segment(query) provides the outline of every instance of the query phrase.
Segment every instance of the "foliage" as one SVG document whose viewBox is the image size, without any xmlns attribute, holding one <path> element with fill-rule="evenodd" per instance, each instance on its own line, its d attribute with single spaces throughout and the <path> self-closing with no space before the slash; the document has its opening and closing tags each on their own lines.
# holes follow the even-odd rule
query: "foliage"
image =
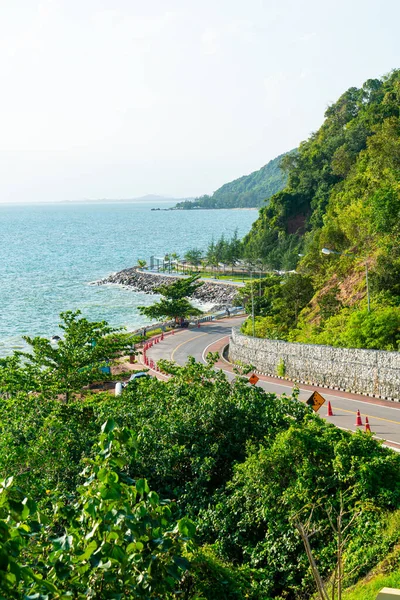
<svg viewBox="0 0 400 600">
<path fill-rule="evenodd" d="M 284 377 L 286 373 L 286 367 L 285 363 L 283 359 L 280 359 L 277 366 L 277 375 L 281 377 Z"/>
<path fill-rule="evenodd" d="M 287 339 L 289 331 L 294 327 L 298 320 L 301 311 L 308 303 L 313 295 L 314 288 L 309 277 L 298 274 L 290 274 L 283 279 L 279 276 L 269 276 L 263 280 L 249 284 L 240 292 L 244 299 L 253 285 L 253 297 L 257 292 L 257 285 L 263 294 L 254 299 L 255 326 L 256 335 L 260 337 L 267 337 L 273 339 Z M 249 334 L 252 325 L 249 318 L 241 328 L 244 333 Z M 249 314 L 252 308 L 251 298 L 247 297 L 246 309 Z"/>
<path fill-rule="evenodd" d="M 68 404 L 34 395 L 5 398 L 0 408 L 0 475 L 15 474 L 11 520 L 0 485 L 0 495 L 6 512 L 0 514 L 13 529 L 12 539 L 18 543 L 12 559 L 29 570 L 19 584 L 31 595 L 36 593 L 56 598 L 71 592 L 73 597 L 159 597 L 216 598 L 261 599 L 291 596 L 301 597 L 314 590 L 308 564 L 291 517 L 313 505 L 313 517 L 318 534 L 312 538 L 312 548 L 325 577 L 334 566 L 335 536 L 329 527 L 326 506 L 338 507 L 340 492 L 346 496 L 346 510 L 361 509 L 361 519 L 352 530 L 345 563 L 348 584 L 376 563 L 399 539 L 398 521 L 386 528 L 387 512 L 400 507 L 400 457 L 365 434 L 352 435 L 324 423 L 293 395 L 289 398 L 268 394 L 239 376 L 231 383 L 223 372 L 212 368 L 217 357 L 210 354 L 207 366 L 191 360 L 183 367 L 164 361 L 161 366 L 173 376 L 166 383 L 149 377 L 126 389 L 117 397 L 106 393 L 72 399 Z M 194 530 L 187 517 L 195 521 L 200 551 L 188 543 Z M 28 489 L 39 510 L 29 501 L 28 510 L 23 508 L 24 495 L 18 489 Z M 98 428 L 106 420 L 100 442 L 97 446 Z M 80 486 L 82 467 L 85 484 Z"/>
<path fill-rule="evenodd" d="M 207 249 L 206 254 L 206 263 L 213 267 L 218 267 L 221 263 L 225 265 L 230 265 L 233 269 L 241 255 L 241 243 L 236 229 L 232 238 L 228 240 L 222 234 L 221 238 L 216 241 L 212 240 Z"/>
<path fill-rule="evenodd" d="M 202 257 L 202 250 L 197 248 L 192 248 L 194 249 L 189 250 L 186 252 L 184 257 L 187 262 L 191 265 L 195 266 L 196 267 L 201 263 Z"/>
<path fill-rule="evenodd" d="M 174 377 L 168 383 L 149 381 L 134 390 L 125 389 L 121 397 L 119 414 L 129 413 L 129 425 L 141 434 L 141 447 L 133 469 L 149 479 L 152 485 L 166 496 L 176 498 L 178 505 L 190 515 L 195 514 L 210 502 L 210 496 L 229 479 L 235 462 L 245 460 L 247 442 L 261 439 L 272 429 L 284 429 L 292 419 L 302 419 L 307 409 L 301 404 L 285 398 L 278 400 L 258 387 L 250 386 L 246 378 L 238 378 L 231 384 L 223 372 L 215 372 L 211 364 L 204 366 L 191 359 L 185 367 L 172 365 Z M 171 371 L 171 366 L 164 361 L 159 361 L 162 370 Z M 136 410 L 131 409 L 133 403 Z"/>
<path fill-rule="evenodd" d="M 179 279 L 170 284 L 163 284 L 154 289 L 155 293 L 159 294 L 163 296 L 168 299 L 174 300 L 178 300 L 187 297 L 192 296 L 198 288 L 200 288 L 203 284 L 203 282 L 199 282 L 199 275 L 194 275 L 189 277 Z"/>
<path fill-rule="evenodd" d="M 199 276 L 194 275 L 190 277 L 180 279 L 168 285 L 164 284 L 153 290 L 162 295 L 162 299 L 150 306 L 142 306 L 138 307 L 141 314 L 153 319 L 162 319 L 166 318 L 178 320 L 184 318 L 202 315 L 202 311 L 193 306 L 186 298 L 191 295 L 203 284 L 198 282 Z"/>
<path fill-rule="evenodd" d="M 108 365 L 110 361 L 131 350 L 132 343 L 127 337 L 119 334 L 120 330 L 109 326 L 106 322 L 91 322 L 84 318 L 79 318 L 80 311 L 61 313 L 60 317 L 62 322 L 59 326 L 63 333 L 63 337 L 58 339 L 55 344 L 50 340 L 40 337 L 31 338 L 24 335 L 24 340 L 32 347 L 32 352 L 16 352 L 12 358 L 0 361 L 0 381 L 1 391 L 17 393 L 21 391 L 32 391 L 54 396 L 61 395 L 68 401 L 73 393 L 81 391 L 83 387 L 101 378 L 100 370 Z"/>
<path fill-rule="evenodd" d="M 193 200 L 186 200 L 177 204 L 176 208 L 185 210 L 202 208 L 206 209 L 225 208 L 246 208 L 259 207 L 274 194 L 283 188 L 286 183 L 286 175 L 280 168 L 280 163 L 285 155 L 281 155 L 268 162 L 265 166 L 249 175 L 242 177 L 224 185 L 214 192 L 212 196 L 205 195 Z"/>
<path fill-rule="evenodd" d="M 287 186 L 272 197 L 268 205 L 263 208 L 242 245 L 242 256 L 253 260 L 259 258 L 272 269 L 294 269 L 312 279 L 315 296 L 298 319 L 284 320 L 283 335 L 294 341 L 325 343 L 334 322 L 341 323 L 348 333 L 336 338 L 338 344 L 381 349 L 398 349 L 398 324 L 395 308 L 385 313 L 387 306 L 400 305 L 399 269 L 400 259 L 399 228 L 400 218 L 400 70 L 395 70 L 384 78 L 367 80 L 360 89 L 350 88 L 326 111 L 324 124 L 301 145 L 297 152 L 285 156 L 281 164 L 288 174 Z M 366 293 L 365 265 L 368 264 L 375 317 L 362 315 Z M 321 256 L 323 246 L 333 250 L 337 253 L 326 258 Z M 266 333 L 279 328 L 275 318 L 273 328 L 270 323 L 264 327 Z M 350 332 L 350 328 L 357 328 L 360 323 L 364 333 Z M 271 320 L 272 314 L 263 315 Z M 353 312 L 362 311 L 357 317 Z M 374 337 L 373 326 L 378 333 Z M 310 329 L 315 335 L 309 337 Z"/>
<path fill-rule="evenodd" d="M 298 597 L 314 589 L 302 544 L 292 524 L 292 518 L 307 507 L 313 509 L 313 524 L 316 534 L 312 539 L 312 548 L 325 578 L 331 571 L 335 558 L 335 537 L 329 525 L 326 509 L 328 504 L 337 509 L 344 492 L 347 509 L 357 507 L 361 512 L 360 522 L 351 532 L 352 550 L 364 548 L 363 559 L 350 565 L 355 570 L 352 577 L 365 573 L 388 549 L 393 541 L 385 538 L 380 524 L 384 518 L 381 511 L 399 507 L 400 487 L 396 479 L 400 466 L 400 457 L 377 444 L 371 437 L 361 433 L 353 435 L 328 425 L 316 417 L 310 417 L 308 421 L 292 425 L 285 431 L 277 434 L 274 440 L 252 447 L 245 462 L 236 466 L 234 475 L 216 505 L 204 513 L 202 528 L 208 530 L 210 536 L 217 539 L 216 546 L 224 559 L 246 564 L 260 571 L 266 586 L 266 595 L 274 597 L 284 590 L 292 597 Z"/>
<path fill-rule="evenodd" d="M 302 337 L 303 326 L 299 329 L 292 332 L 292 340 L 343 347 L 374 349 L 381 349 L 391 351 L 399 349 L 400 341 L 400 306 L 390 306 L 382 307 L 373 303 L 371 313 L 366 308 L 354 309 L 347 308 L 328 318 L 324 323 L 323 329 L 317 328 L 307 332 L 307 337 Z"/>
<path fill-rule="evenodd" d="M 262 586 L 261 578 L 257 569 L 253 569 L 246 566 L 239 566 L 223 561 L 217 557 L 211 546 L 204 546 L 191 557 L 191 568 L 190 573 L 187 578 L 187 587 L 201 598 L 209 600 L 266 600 Z"/>
<path fill-rule="evenodd" d="M 141 313 L 149 318 L 158 320 L 163 319 L 173 319 L 177 321 L 183 318 L 198 316 L 202 314 L 202 311 L 191 305 L 191 303 L 185 298 L 175 300 L 162 298 L 159 302 L 157 302 L 150 306 L 146 307 L 142 306 L 138 307 Z"/>
<path fill-rule="evenodd" d="M 86 480 L 73 495 L 64 498 L 54 494 L 53 514 L 50 519 L 36 512 L 34 504 L 25 498 L 14 499 L 8 489 L 12 482 L 11 478 L 1 483 L 2 502 L 0 516 L 2 538 L 1 553 L 0 585 L 9 597 L 20 597 L 16 589 L 34 598 L 160 598 L 175 598 L 182 574 L 190 567 L 185 555 L 195 527 L 186 517 L 174 522 L 170 503 L 160 500 L 158 494 L 150 490 L 145 479 L 132 480 L 124 471 L 127 454 L 135 453 L 137 446 L 136 437 L 126 428 L 118 429 L 113 421 L 108 420 L 103 425 L 99 443 L 99 450 L 94 460 L 89 462 L 83 473 Z M 19 565 L 24 548 L 24 566 Z"/>
<path fill-rule="evenodd" d="M 17 590 L 18 582 L 29 582 L 35 577 L 28 565 L 22 563 L 20 556 L 29 543 L 31 538 L 40 528 L 40 523 L 32 518 L 29 527 L 26 523 L 27 518 L 36 511 L 35 504 L 26 498 L 20 489 L 16 488 L 13 484 L 13 476 L 0 481 L 0 593 L 2 598 L 8 599 L 21 597 Z"/>
</svg>

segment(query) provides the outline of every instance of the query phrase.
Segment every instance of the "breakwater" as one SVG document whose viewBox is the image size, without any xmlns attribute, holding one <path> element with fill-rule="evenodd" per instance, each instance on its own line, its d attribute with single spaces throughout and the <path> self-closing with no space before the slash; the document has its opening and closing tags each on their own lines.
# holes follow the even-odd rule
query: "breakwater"
<svg viewBox="0 0 400 600">
<path fill-rule="evenodd" d="M 255 338 L 242 334 L 238 328 L 233 328 L 229 346 L 229 357 L 232 362 L 239 361 L 252 365 L 261 373 L 276 377 L 279 372 L 292 381 L 309 384 L 399 401 L 400 397 L 400 352 L 394 352 L 360 349 L 340 348 L 328 346 L 285 342 L 285 341 Z"/>
<path fill-rule="evenodd" d="M 168 285 L 181 278 L 179 277 L 147 272 L 138 270 L 136 267 L 125 269 L 93 283 L 96 285 L 105 285 L 110 284 L 121 285 L 134 291 L 150 294 L 154 294 L 157 287 L 163 284 Z M 202 303 L 212 304 L 214 309 L 221 307 L 232 306 L 234 300 L 237 294 L 237 286 L 230 284 L 205 281 L 201 287 L 196 290 L 192 297 L 192 299 Z"/>
</svg>

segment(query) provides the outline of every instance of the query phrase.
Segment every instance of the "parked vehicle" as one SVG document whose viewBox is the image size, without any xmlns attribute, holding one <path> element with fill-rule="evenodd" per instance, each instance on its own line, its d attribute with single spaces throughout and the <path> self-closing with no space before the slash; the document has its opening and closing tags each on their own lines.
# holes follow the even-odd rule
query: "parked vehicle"
<svg viewBox="0 0 400 600">
<path fill-rule="evenodd" d="M 131 383 L 133 381 L 143 378 L 149 378 L 150 376 L 147 372 L 141 371 L 140 372 L 136 372 L 131 375 L 128 381 L 123 383 L 123 387 L 125 387 Z"/>
</svg>

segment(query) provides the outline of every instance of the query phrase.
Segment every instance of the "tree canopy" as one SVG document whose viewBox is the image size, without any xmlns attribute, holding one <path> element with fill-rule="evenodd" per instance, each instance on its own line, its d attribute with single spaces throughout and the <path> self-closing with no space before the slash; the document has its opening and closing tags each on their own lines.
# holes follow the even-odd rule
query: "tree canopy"
<svg viewBox="0 0 400 600">
<path fill-rule="evenodd" d="M 61 336 L 55 336 L 52 340 L 38 336 L 34 338 L 24 335 L 24 339 L 31 348 L 31 352 L 17 352 L 13 357 L 0 360 L 0 390 L 10 393 L 16 393 L 20 391 L 49 392 L 56 396 L 62 394 L 67 401 L 74 392 L 79 392 L 83 387 L 99 379 L 101 369 L 106 368 L 109 362 L 130 350 L 132 345 L 128 337 L 119 334 L 121 330 L 110 326 L 105 321 L 99 322 L 92 322 L 80 316 L 80 311 L 68 311 L 60 314 L 61 322 L 59 326 L 61 330 Z"/>
<path fill-rule="evenodd" d="M 140 306 L 139 311 L 144 315 L 153 319 L 173 319 L 178 320 L 184 318 L 202 315 L 202 311 L 191 304 L 187 298 L 193 294 L 202 284 L 199 280 L 198 274 L 193 276 L 179 279 L 171 284 L 164 284 L 155 289 L 155 292 L 161 294 L 162 298 L 157 302 L 150 306 Z"/>
<path fill-rule="evenodd" d="M 322 127 L 301 144 L 297 152 L 284 156 L 282 166 L 289 174 L 286 187 L 271 198 L 268 206 L 261 208 L 259 217 L 243 241 L 242 252 L 248 259 L 260 258 L 272 269 L 297 271 L 311 280 L 315 293 L 289 328 L 283 332 L 284 338 L 296 341 L 395 350 L 400 346 L 400 291 L 399 287 L 400 243 L 400 71 L 396 70 L 381 79 L 368 79 L 361 88 L 352 87 L 327 109 Z M 367 310 L 367 290 L 366 267 L 368 272 L 371 314 Z M 263 317 L 278 325 L 279 318 L 266 313 Z M 328 257 L 320 253 L 323 247 L 334 250 Z M 258 322 L 262 331 L 262 319 Z"/>
</svg>

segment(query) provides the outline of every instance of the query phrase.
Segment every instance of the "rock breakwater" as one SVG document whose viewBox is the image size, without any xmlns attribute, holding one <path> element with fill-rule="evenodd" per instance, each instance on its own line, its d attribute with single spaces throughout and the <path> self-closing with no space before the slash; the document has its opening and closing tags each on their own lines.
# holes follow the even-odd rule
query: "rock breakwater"
<svg viewBox="0 0 400 600">
<path fill-rule="evenodd" d="M 181 278 L 174 276 L 169 276 L 158 274 L 139 271 L 135 267 L 122 270 L 92 284 L 97 285 L 101 285 L 112 284 L 121 285 L 137 292 L 143 292 L 149 294 L 155 293 L 155 288 L 163 284 L 168 285 Z M 234 300 L 237 294 L 237 286 L 230 284 L 205 281 L 201 287 L 193 294 L 192 299 L 202 303 L 212 304 L 214 309 L 228 306 L 232 306 Z"/>
</svg>

